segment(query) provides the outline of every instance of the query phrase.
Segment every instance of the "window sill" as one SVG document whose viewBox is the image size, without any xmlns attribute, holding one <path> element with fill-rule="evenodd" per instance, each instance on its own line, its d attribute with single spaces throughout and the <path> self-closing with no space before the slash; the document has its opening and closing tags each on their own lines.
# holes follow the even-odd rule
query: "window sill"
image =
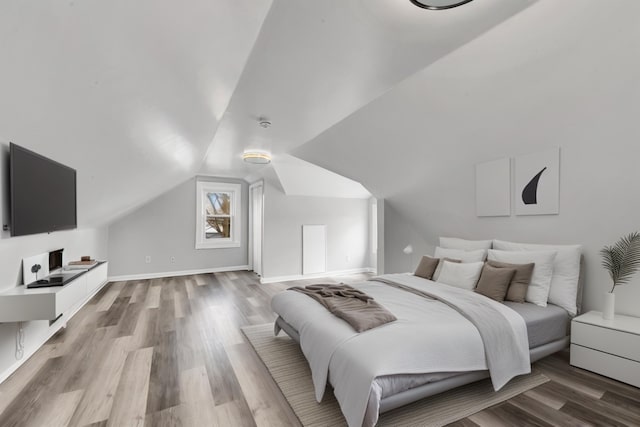
<svg viewBox="0 0 640 427">
<path fill-rule="evenodd" d="M 196 249 L 210 249 L 231 248 L 239 247 L 241 246 L 240 242 L 217 242 L 215 243 L 196 243 L 195 248 Z"/>
</svg>

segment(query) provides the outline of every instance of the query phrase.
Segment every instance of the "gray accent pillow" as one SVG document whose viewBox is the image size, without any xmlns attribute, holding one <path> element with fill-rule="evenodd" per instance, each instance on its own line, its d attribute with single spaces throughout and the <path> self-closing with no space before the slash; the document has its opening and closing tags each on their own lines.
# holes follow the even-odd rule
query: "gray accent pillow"
<svg viewBox="0 0 640 427">
<path fill-rule="evenodd" d="M 439 262 L 439 258 L 434 258 L 427 256 L 422 256 L 422 257 L 414 273 L 414 275 L 430 280 L 432 279 L 435 271 L 438 266 Z"/>
<path fill-rule="evenodd" d="M 455 263 L 461 263 L 462 261 L 458 259 L 447 258 L 445 257 L 440 259 L 439 258 L 439 262 L 434 272 L 431 280 L 436 281 L 439 277 L 444 264 L 444 261 L 447 261 Z"/>
<path fill-rule="evenodd" d="M 487 263 L 486 262 L 481 272 L 481 276 L 474 291 L 495 300 L 499 302 L 503 302 L 507 293 L 511 281 L 516 272 L 515 268 L 494 267 Z"/>
<path fill-rule="evenodd" d="M 524 303 L 528 287 L 531 281 L 535 264 L 536 263 L 522 264 L 514 264 L 490 260 L 486 262 L 493 267 L 515 269 L 516 271 L 512 278 L 504 300 L 522 303 Z"/>
</svg>

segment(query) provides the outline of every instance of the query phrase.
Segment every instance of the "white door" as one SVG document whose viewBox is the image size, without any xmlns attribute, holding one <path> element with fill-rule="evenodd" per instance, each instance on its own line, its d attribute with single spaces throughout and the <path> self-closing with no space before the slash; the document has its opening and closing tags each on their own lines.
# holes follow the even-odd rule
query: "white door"
<svg viewBox="0 0 640 427">
<path fill-rule="evenodd" d="M 262 248 L 263 226 L 263 183 L 259 182 L 251 185 L 249 189 L 249 262 L 249 268 L 253 270 L 258 275 L 262 276 Z"/>
</svg>

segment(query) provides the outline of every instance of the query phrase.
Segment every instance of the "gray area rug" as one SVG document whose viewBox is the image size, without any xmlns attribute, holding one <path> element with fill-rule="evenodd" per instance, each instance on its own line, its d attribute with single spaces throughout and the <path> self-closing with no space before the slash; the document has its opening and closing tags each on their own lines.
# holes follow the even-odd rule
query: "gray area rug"
<svg viewBox="0 0 640 427">
<path fill-rule="evenodd" d="M 273 324 L 243 327 L 242 330 L 276 382 L 288 402 L 303 425 L 308 427 L 347 426 L 333 393 L 326 393 L 323 403 L 318 404 L 315 399 L 310 369 L 297 343 L 283 333 L 278 337 L 273 337 Z M 498 392 L 494 392 L 489 379 L 470 384 L 420 401 L 384 414 L 380 418 L 377 426 L 443 426 L 467 417 L 475 413 L 504 401 L 544 383 L 550 380 L 543 375 L 535 372 L 529 375 L 516 378 Z"/>
</svg>

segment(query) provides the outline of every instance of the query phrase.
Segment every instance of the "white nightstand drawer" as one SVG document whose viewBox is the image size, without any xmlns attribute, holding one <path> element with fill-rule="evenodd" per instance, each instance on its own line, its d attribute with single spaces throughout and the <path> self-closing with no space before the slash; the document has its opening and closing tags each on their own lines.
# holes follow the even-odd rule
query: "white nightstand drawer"
<svg viewBox="0 0 640 427">
<path fill-rule="evenodd" d="M 635 334 L 579 322 L 572 321 L 571 342 L 580 346 L 602 351 L 635 361 L 640 363 L 640 335 Z"/>
<path fill-rule="evenodd" d="M 570 351 L 570 361 L 571 365 L 591 371 L 640 388 L 640 362 L 638 362 L 599 351 L 572 344 Z"/>
</svg>

